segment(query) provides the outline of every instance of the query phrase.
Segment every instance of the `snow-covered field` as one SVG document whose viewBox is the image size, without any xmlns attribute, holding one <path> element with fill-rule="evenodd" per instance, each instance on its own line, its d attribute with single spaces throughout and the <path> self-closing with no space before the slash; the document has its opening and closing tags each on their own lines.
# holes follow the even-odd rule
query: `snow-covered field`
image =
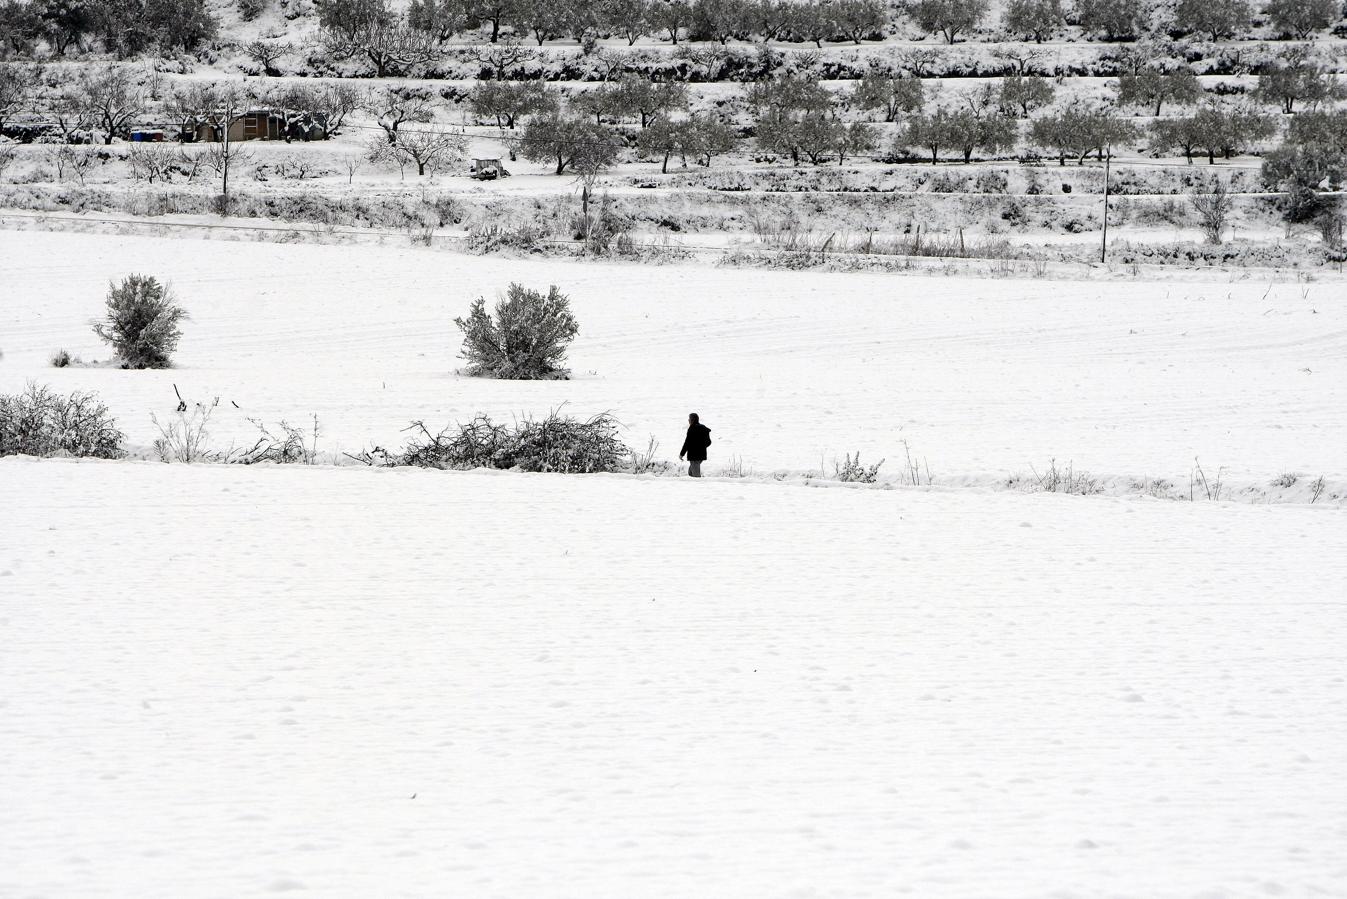
<svg viewBox="0 0 1347 899">
<path fill-rule="evenodd" d="M 197 467 L 0 459 L 5 518 L 1 547 L 0 896 L 238 897 L 301 889 L 320 896 L 774 897 L 779 896 L 1347 896 L 1347 711 L 1342 514 L 1309 508 L 1007 494 L 827 489 L 760 483 L 396 470 Z"/>
<path fill-rule="evenodd" d="M 1347 530 L 1341 493 L 1347 473 L 1347 316 L 1339 284 L 1102 283 L 746 271 L 469 257 L 421 249 L 234 243 L 0 230 L 0 393 L 37 381 L 98 391 L 142 451 L 178 400 L 220 400 L 215 442 L 246 441 L 249 417 L 322 422 L 322 451 L 397 444 L 411 418 L 436 426 L 477 414 L 614 411 L 636 444 L 654 433 L 672 459 L 690 408 L 715 430 L 710 472 L 736 457 L 758 480 L 299 467 L 169 466 L 151 461 L 0 460 L 0 897 L 241 897 L 302 890 L 316 896 L 683 897 L 1145 897 L 1347 896 Z M 572 382 L 502 383 L 457 377 L 455 315 L 514 280 L 569 292 L 581 324 Z M 192 314 L 174 370 L 48 367 L 54 349 L 107 359 L 87 323 L 100 313 L 108 280 L 137 271 L 169 278 Z M 1274 503 L 1165 501 L 1142 495 L 1084 497 L 985 489 L 1056 457 L 1107 478 L 1167 477 L 1186 498 L 1193 456 L 1238 484 L 1301 475 Z M 856 449 L 894 472 L 905 442 L 930 465 L 937 487 L 859 489 L 800 476 Z M 1330 492 L 1311 507 L 1304 485 L 1322 473 Z"/>
<path fill-rule="evenodd" d="M 697 410 L 714 431 L 712 469 L 734 457 L 758 472 L 831 469 L 832 460 L 856 449 L 895 472 L 906 442 L 940 483 L 988 483 L 1043 468 L 1052 457 L 1105 478 L 1169 478 L 1186 494 L 1194 457 L 1237 480 L 1263 484 L 1284 473 L 1347 478 L 1347 319 L 1341 283 L 1107 283 L 753 271 L 472 257 L 420 249 L 239 243 L 33 232 L 0 232 L 0 392 L 14 392 L 34 377 L 61 389 L 97 389 L 136 445 L 147 447 L 158 434 L 148 416 L 173 412 L 175 383 L 190 402 L 221 400 L 214 427 L 220 443 L 248 440 L 248 416 L 299 423 L 319 415 L 322 449 L 333 452 L 398 444 L 413 418 L 437 427 L 484 412 L 497 416 L 542 412 L 566 402 L 577 415 L 610 410 L 629 426 L 629 443 L 657 435 L 667 458 L 674 457 L 688 411 Z M 513 280 L 541 288 L 554 283 L 570 295 L 582 327 L 570 357 L 576 378 L 567 382 L 493 382 L 455 376 L 460 335 L 452 322 L 478 294 L 491 298 Z M 171 280 L 191 315 L 174 370 L 159 373 L 47 366 L 49 355 L 63 347 L 88 361 L 110 356 L 87 324 L 101 313 L 108 281 L 136 271 Z"/>
</svg>

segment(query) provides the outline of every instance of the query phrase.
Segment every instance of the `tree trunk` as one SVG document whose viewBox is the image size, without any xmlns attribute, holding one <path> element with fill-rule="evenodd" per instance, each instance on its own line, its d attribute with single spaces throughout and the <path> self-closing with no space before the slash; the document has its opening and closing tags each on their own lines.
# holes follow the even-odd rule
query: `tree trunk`
<svg viewBox="0 0 1347 899">
<path fill-rule="evenodd" d="M 418 169 L 418 176 L 425 176 L 426 162 L 417 161 Z"/>
<path fill-rule="evenodd" d="M 588 247 L 590 236 L 589 197 L 589 187 L 587 182 L 582 185 L 582 213 L 584 224 L 585 242 Z"/>
<path fill-rule="evenodd" d="M 669 160 L 672 152 L 667 150 L 663 158 L 662 169 L 662 174 L 667 174 L 667 168 Z"/>
</svg>

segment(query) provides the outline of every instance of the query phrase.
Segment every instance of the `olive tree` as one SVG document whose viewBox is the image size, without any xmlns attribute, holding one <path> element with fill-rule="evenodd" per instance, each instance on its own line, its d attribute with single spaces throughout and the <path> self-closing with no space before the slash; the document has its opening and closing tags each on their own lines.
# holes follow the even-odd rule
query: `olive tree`
<svg viewBox="0 0 1347 899">
<path fill-rule="evenodd" d="M 1139 30 L 1145 10 L 1141 0 L 1077 0 L 1076 15 L 1080 25 L 1087 33 L 1102 35 L 1106 40 L 1116 41 L 1134 38 Z"/>
<path fill-rule="evenodd" d="M 569 373 L 563 366 L 568 348 L 578 332 L 578 323 L 570 309 L 569 298 L 552 284 L 546 294 L 512 282 L 504 295 L 497 300 L 493 314 L 487 310 L 484 298 L 479 297 L 473 303 L 467 317 L 455 318 L 455 324 L 464 334 L 461 356 L 468 362 L 468 373 L 474 376 L 518 380 L 564 378 Z"/>
<path fill-rule="evenodd" d="M 1154 116 L 1161 115 L 1164 104 L 1168 102 L 1186 105 L 1196 102 L 1202 96 L 1202 89 L 1198 80 L 1191 70 L 1184 69 L 1173 72 L 1163 72 L 1148 68 L 1135 73 L 1122 75 L 1119 80 L 1118 102 L 1125 106 L 1154 106 Z"/>
<path fill-rule="evenodd" d="M 1037 43 L 1041 43 L 1065 24 L 1065 15 L 1061 0 L 1011 0 L 1004 9 L 1003 24 L 1006 30 L 1016 35 L 1026 35 Z"/>
<path fill-rule="evenodd" d="M 882 109 L 886 123 L 895 121 L 899 113 L 911 113 L 920 111 L 924 104 L 924 89 L 921 79 L 901 76 L 893 77 L 874 70 L 868 72 L 855 84 L 852 95 L 852 102 L 861 109 Z"/>
<path fill-rule="evenodd" d="M 1175 10 L 1175 24 L 1180 30 L 1208 34 L 1213 42 L 1226 39 L 1247 31 L 1251 23 L 1252 11 L 1248 0 L 1178 0 Z"/>
<path fill-rule="evenodd" d="M 178 304 L 171 288 L 151 276 L 132 274 L 119 283 L 110 285 L 106 300 L 106 319 L 92 323 L 94 332 L 113 347 L 122 361 L 123 369 L 154 369 L 170 367 L 172 354 L 181 338 L 180 322 L 188 318 L 187 312 Z"/>
<path fill-rule="evenodd" d="M 1290 33 L 1302 40 L 1307 39 L 1312 32 L 1329 27 L 1342 15 L 1341 7 L 1337 0 L 1270 0 L 1265 11 L 1274 26 L 1284 33 Z"/>
<path fill-rule="evenodd" d="M 925 31 L 943 34 L 948 43 L 953 44 L 960 34 L 974 29 L 989 10 L 989 0 L 916 0 L 908 8 L 911 18 Z"/>
</svg>

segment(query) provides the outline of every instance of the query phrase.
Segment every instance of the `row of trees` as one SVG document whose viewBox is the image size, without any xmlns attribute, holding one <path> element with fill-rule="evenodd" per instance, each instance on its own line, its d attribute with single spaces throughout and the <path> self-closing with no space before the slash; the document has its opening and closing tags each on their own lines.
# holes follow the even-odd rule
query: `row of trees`
<svg viewBox="0 0 1347 899">
<path fill-rule="evenodd" d="M 1249 0 L 1176 0 L 1172 3 L 1149 0 L 1077 0 L 1069 12 L 1063 0 L 1008 0 L 1002 26 L 1010 33 L 1040 42 L 1058 33 L 1071 21 L 1089 34 L 1109 41 L 1126 40 L 1147 32 L 1206 37 L 1214 41 L 1235 38 L 1249 33 L 1260 10 Z M 1327 28 L 1342 18 L 1343 12 L 1336 0 L 1269 0 L 1261 7 L 1261 15 L 1276 34 L 1304 39 L 1316 31 Z"/>
<path fill-rule="evenodd" d="M 1144 142 L 1153 153 L 1180 152 L 1191 161 L 1196 155 L 1230 158 L 1277 134 L 1277 118 L 1243 104 L 1223 104 L 1213 98 L 1184 114 L 1155 120 L 1143 128 L 1111 107 L 1078 100 L 1052 111 L 1042 111 L 1052 100 L 1051 82 L 1018 75 L 965 98 L 963 106 L 928 109 L 921 80 L 873 76 L 855 84 L 851 94 L 852 105 L 882 110 L 885 120 L 902 125 L 887 152 L 898 157 L 914 152 L 928 155 L 933 163 L 952 156 L 968 163 L 975 154 L 1007 154 L 1024 142 L 1057 157 L 1060 163 Z M 595 143 L 616 150 L 628 145 L 628 138 L 605 123 L 641 122 L 634 146 L 666 165 L 673 154 L 709 165 L 712 158 L 733 149 L 739 134 L 731 124 L 709 115 L 689 115 L 683 98 L 671 91 L 667 103 L 652 109 L 625 108 L 592 97 L 621 98 L 626 92 L 624 83 L 576 97 L 564 107 L 557 96 L 529 83 L 481 84 L 468 99 L 475 116 L 495 120 L 504 132 L 527 120 L 521 137 L 510 138 L 525 158 L 554 163 L 557 175 L 567 171 L 570 151 Z M 868 122 L 847 122 L 838 116 L 838 96 L 809 79 L 783 78 L 754 84 L 746 97 L 753 117 L 750 131 L 760 151 L 789 158 L 795 165 L 845 159 L 880 150 L 880 132 Z"/>
<path fill-rule="evenodd" d="M 95 45 L 124 58 L 150 52 L 166 55 L 183 50 L 192 51 L 217 36 L 219 24 L 204 0 L 0 0 L 0 37 L 6 51 L 19 55 L 29 54 L 38 43 L 44 43 L 61 56 L 72 49 L 83 50 Z"/>
<path fill-rule="evenodd" d="M 207 82 L 183 82 L 169 89 L 158 73 L 136 65 L 111 63 L 80 68 L 76 73 L 30 64 L 0 63 L 0 134 L 17 123 L 19 116 L 28 116 L 37 132 L 29 137 L 54 136 L 67 143 L 87 142 L 97 136 L 108 144 L 151 116 L 157 125 L 219 124 L 212 119 L 232 108 L 238 116 L 255 106 L 264 106 L 286 116 L 287 136 L 303 133 L 311 123 L 321 123 L 329 135 L 338 131 L 352 113 L 361 108 L 378 112 L 378 97 L 343 82 L 285 83 L 270 87 L 237 84 L 228 87 Z"/>
<path fill-rule="evenodd" d="M 554 0 L 414 0 L 403 15 L 388 0 L 318 0 L 319 25 L 342 46 L 416 42 L 417 37 L 443 43 L 457 35 L 485 33 L 494 44 L 508 34 L 540 43 L 566 37 L 588 46 L 601 37 L 621 37 L 631 44 L 648 35 L 677 44 L 679 40 L 728 42 L 732 39 L 815 43 L 881 38 L 896 27 L 895 14 L 904 16 L 923 32 L 940 35 L 950 43 L 985 25 L 991 9 L 990 0 L 908 0 L 893 5 L 879 0 Z M 1126 40 L 1147 32 L 1202 36 L 1222 40 L 1249 33 L 1257 15 L 1265 18 L 1276 34 L 1304 38 L 1339 21 L 1343 14 L 1337 0 L 1267 0 L 1258 9 L 1251 0 L 1008 0 L 999 23 L 1003 32 L 1041 42 L 1075 25 L 1089 35 L 1107 40 Z"/>
</svg>

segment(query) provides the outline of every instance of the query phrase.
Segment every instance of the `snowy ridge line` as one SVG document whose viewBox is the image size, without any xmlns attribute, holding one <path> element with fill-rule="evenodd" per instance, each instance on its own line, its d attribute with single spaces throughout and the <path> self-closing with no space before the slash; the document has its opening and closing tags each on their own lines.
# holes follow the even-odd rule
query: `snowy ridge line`
<svg viewBox="0 0 1347 899">
<path fill-rule="evenodd" d="M 755 243 L 742 243 L 717 246 L 679 243 L 650 244 L 649 248 L 684 252 L 691 256 L 715 255 L 719 258 L 736 252 L 778 256 L 803 253 L 816 254 L 823 258 L 902 261 L 913 268 L 923 268 L 939 273 L 951 265 L 979 263 L 1002 264 L 1013 268 L 1004 274 L 1040 279 L 1050 273 L 1054 277 L 1068 276 L 1072 279 L 1091 280 L 1095 271 L 1108 275 L 1108 266 L 1116 264 L 1161 278 L 1172 277 L 1176 270 L 1214 272 L 1210 267 L 1148 262 L 1111 262 L 1103 266 L 1094 259 L 986 256 L 972 254 L 956 256 L 912 255 L 881 253 L 862 253 L 846 250 L 790 249 Z M 316 238 L 304 242 L 322 245 L 321 238 L 328 235 L 406 239 L 409 232 L 372 228 L 331 227 L 308 222 L 285 225 L 255 225 L 196 222 L 163 222 L 134 217 L 120 219 L 88 216 L 76 213 L 4 211 L 0 212 L 0 230 L 23 231 L 22 227 L 9 227 L 9 219 L 45 223 L 111 225 L 127 228 L 182 230 L 209 232 L 277 234 Z M 435 231 L 432 239 L 451 246 L 441 248 L 476 256 L 463 249 L 469 239 L 467 234 Z M 1296 281 L 1297 269 L 1244 267 L 1238 271 L 1241 276 L 1257 273 L 1260 279 L 1285 273 Z M 548 246 L 578 248 L 584 246 L 584 241 L 541 237 L 537 242 Z M 1315 278 L 1339 274 L 1335 268 L 1323 266 L 1313 270 Z M 1012 270 L 1017 266 L 1033 266 L 1037 264 L 1047 265 L 1046 272 Z M 56 232 L 68 230 L 61 228 L 39 228 Z M 621 261 L 604 256 L 606 262 Z M 885 274 L 901 274 L 905 272 L 889 271 Z"/>
<path fill-rule="evenodd" d="M 727 472 L 733 466 L 707 463 L 702 480 L 711 482 L 875 491 L 912 491 L 946 493 L 1018 493 L 1027 495 L 1053 493 L 1090 498 L 1146 498 L 1176 502 L 1213 502 L 1261 505 L 1300 505 L 1337 510 L 1347 508 L 1347 480 L 1301 476 L 1284 486 L 1273 480 L 1243 478 L 1232 482 L 1228 477 L 1208 478 L 1218 496 L 1209 497 L 1200 480 L 1121 475 L 1096 476 L 1082 471 L 1076 473 L 1090 482 L 1087 492 L 1043 489 L 1029 465 L 1012 473 L 984 472 L 920 477 L 921 483 L 881 473 L 873 483 L 846 482 L 816 469 L 786 469 L 758 472 L 750 468 Z M 501 476 L 531 476 L 673 481 L 686 480 L 683 464 L 671 463 L 667 470 L 648 472 L 609 472 L 584 475 L 485 468 L 466 469 L 425 467 L 409 465 L 367 465 L 342 452 L 321 452 L 313 465 L 262 462 L 246 465 L 238 462 L 206 461 L 190 463 L 195 466 L 230 468 L 342 469 L 351 471 L 485 473 Z M 56 456 L 45 458 L 22 455 L 0 457 L 0 465 L 44 462 L 111 465 L 162 465 L 153 447 L 129 446 L 123 459 L 109 460 Z"/>
</svg>

